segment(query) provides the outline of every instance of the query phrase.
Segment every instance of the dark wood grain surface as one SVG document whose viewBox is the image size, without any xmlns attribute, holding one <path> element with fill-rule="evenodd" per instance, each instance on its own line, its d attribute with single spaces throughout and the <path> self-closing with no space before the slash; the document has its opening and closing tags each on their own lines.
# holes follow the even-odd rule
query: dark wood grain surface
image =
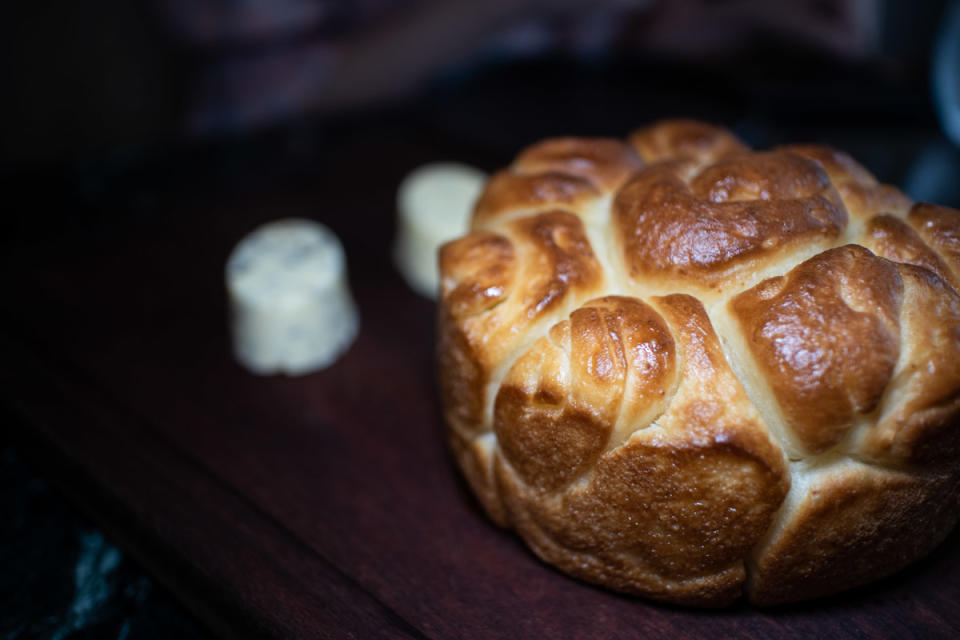
<svg viewBox="0 0 960 640">
<path fill-rule="evenodd" d="M 0 337 L 2 400 L 23 419 L 19 439 L 52 478 L 222 635 L 298 637 L 529 638 L 616 638 L 741 637 L 754 638 L 955 637 L 960 635 L 960 545 L 954 535 L 931 556 L 893 578 L 837 598 L 769 611 L 741 605 L 725 612 L 683 610 L 611 593 L 568 578 L 536 560 L 517 539 L 487 521 L 463 485 L 443 444 L 433 365 L 433 305 L 407 290 L 389 262 L 394 192 L 399 178 L 422 161 L 452 156 L 452 149 L 400 140 L 388 145 L 373 138 L 353 142 L 321 167 L 282 185 L 198 198 L 167 214 L 20 248 L 3 256 Z M 292 215 L 321 219 L 339 234 L 347 250 L 351 282 L 363 317 L 360 337 L 345 356 L 328 370 L 301 378 L 255 378 L 233 363 L 229 351 L 222 267 L 233 243 L 261 222 Z M 461 152 L 460 160 L 489 162 Z"/>
</svg>

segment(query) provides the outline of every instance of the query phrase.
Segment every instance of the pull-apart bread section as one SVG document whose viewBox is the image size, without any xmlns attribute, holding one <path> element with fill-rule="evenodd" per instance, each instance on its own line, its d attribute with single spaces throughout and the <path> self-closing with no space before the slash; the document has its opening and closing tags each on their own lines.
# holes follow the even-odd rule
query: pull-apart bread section
<svg viewBox="0 0 960 640">
<path fill-rule="evenodd" d="M 490 179 L 474 210 L 471 233 L 442 247 L 438 348 L 439 377 L 450 445 L 474 493 L 493 520 L 516 531 L 540 558 L 569 574 L 628 593 L 690 606 L 725 606 L 742 596 L 764 606 L 827 595 L 889 575 L 934 548 L 951 530 L 960 514 L 960 212 L 934 205 L 913 203 L 895 188 L 880 183 L 847 154 L 822 146 L 793 146 L 754 153 L 730 132 L 699 122 L 672 119 L 638 130 L 625 141 L 560 137 L 535 144 Z"/>
</svg>

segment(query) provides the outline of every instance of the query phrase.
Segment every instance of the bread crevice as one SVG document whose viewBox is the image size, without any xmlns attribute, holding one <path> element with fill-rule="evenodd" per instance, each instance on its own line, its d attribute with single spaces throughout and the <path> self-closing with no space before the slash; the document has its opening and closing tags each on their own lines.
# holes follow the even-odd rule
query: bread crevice
<svg viewBox="0 0 960 640">
<path fill-rule="evenodd" d="M 795 461 L 804 458 L 803 448 L 792 433 L 766 378 L 761 374 L 746 343 L 746 339 L 736 320 L 725 305 L 716 305 L 707 312 L 718 336 L 720 345 L 726 360 L 754 408 L 761 417 L 770 435 L 789 461 Z"/>
</svg>

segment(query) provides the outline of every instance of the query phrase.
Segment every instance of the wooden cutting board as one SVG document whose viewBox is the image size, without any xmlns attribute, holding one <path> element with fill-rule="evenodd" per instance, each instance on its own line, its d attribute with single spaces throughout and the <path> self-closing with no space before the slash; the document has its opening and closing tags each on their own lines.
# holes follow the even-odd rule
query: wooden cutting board
<svg viewBox="0 0 960 640">
<path fill-rule="evenodd" d="M 139 222 L 28 247 L 3 257 L 0 332 L 2 402 L 20 416 L 18 439 L 54 480 L 209 624 L 224 635 L 291 637 L 538 638 L 751 638 L 954 637 L 960 634 L 960 545 L 954 535 L 930 557 L 897 576 L 841 597 L 767 611 L 744 606 L 721 612 L 684 610 L 611 593 L 568 578 L 538 561 L 513 535 L 497 529 L 483 516 L 458 475 L 443 444 L 433 365 L 433 305 L 406 289 L 389 261 L 394 189 L 402 174 L 439 153 L 421 145 L 389 150 L 370 141 L 289 185 L 205 198 Z M 339 234 L 346 247 L 352 284 L 362 313 L 362 332 L 348 353 L 329 370 L 301 378 L 259 378 L 244 372 L 230 359 L 222 268 L 233 243 L 261 222 L 292 215 L 321 219 Z"/>
</svg>

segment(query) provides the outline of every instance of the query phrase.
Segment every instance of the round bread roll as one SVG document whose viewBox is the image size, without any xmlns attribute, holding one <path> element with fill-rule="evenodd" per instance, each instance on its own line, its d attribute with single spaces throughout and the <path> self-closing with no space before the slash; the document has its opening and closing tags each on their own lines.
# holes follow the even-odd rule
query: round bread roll
<svg viewBox="0 0 960 640">
<path fill-rule="evenodd" d="M 611 139 L 554 138 L 532 146 L 490 179 L 474 210 L 469 234 L 442 246 L 438 354 L 442 397 L 451 448 L 479 501 L 496 524 L 515 529 L 541 559 L 576 577 L 625 592 L 680 605 L 726 606 L 742 596 L 761 606 L 829 595 L 891 574 L 934 548 L 952 529 L 960 513 L 960 211 L 912 202 L 893 187 L 880 184 L 847 154 L 826 147 L 801 145 L 754 153 L 731 133 L 703 123 L 673 119 L 639 130 L 626 143 Z"/>
</svg>

